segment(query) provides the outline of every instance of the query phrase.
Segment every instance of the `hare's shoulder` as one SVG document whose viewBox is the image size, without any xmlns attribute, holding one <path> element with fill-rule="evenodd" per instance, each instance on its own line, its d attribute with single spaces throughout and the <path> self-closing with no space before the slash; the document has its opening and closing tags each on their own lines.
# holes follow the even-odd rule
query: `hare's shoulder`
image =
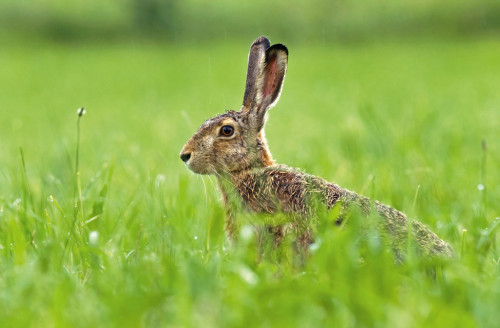
<svg viewBox="0 0 500 328">
<path fill-rule="evenodd" d="M 273 165 L 268 167 L 252 170 L 246 181 L 252 181 L 251 185 L 257 187 L 256 189 L 263 191 L 263 193 L 268 195 L 273 194 L 285 208 L 289 208 L 295 211 L 305 211 L 309 204 L 313 199 L 319 200 L 330 208 L 344 195 L 347 191 L 335 184 L 316 176 L 305 173 L 299 169 L 286 166 L 287 165 Z"/>
<path fill-rule="evenodd" d="M 305 173 L 299 169 L 290 167 L 285 165 L 275 165 L 267 166 L 267 167 L 255 169 L 250 172 L 256 182 L 256 183 L 267 189 L 272 189 L 276 191 L 291 189 L 292 187 L 298 191 L 309 189 L 311 181 L 311 176 Z"/>
</svg>

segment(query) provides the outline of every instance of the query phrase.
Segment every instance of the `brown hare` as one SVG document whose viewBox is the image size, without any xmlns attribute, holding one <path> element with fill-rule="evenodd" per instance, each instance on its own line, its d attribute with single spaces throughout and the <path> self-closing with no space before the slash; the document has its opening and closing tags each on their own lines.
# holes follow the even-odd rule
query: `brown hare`
<svg viewBox="0 0 500 328">
<path fill-rule="evenodd" d="M 251 45 L 243 104 L 239 111 L 229 111 L 204 122 L 195 134 L 185 145 L 179 156 L 189 169 L 198 174 L 211 174 L 216 175 L 226 212 L 226 230 L 230 239 L 234 240 L 237 236 L 238 223 L 236 217 L 240 211 L 270 215 L 284 214 L 288 222 L 273 225 L 268 227 L 277 244 L 289 230 L 297 235 L 297 242 L 306 249 L 313 240 L 310 224 L 312 218 L 318 214 L 318 204 L 327 210 L 339 205 L 339 216 L 337 223 L 342 222 L 348 210 L 355 208 L 367 217 L 373 209 L 378 214 L 382 226 L 389 238 L 397 258 L 404 257 L 408 236 L 412 235 L 412 240 L 418 253 L 428 255 L 452 256 L 453 252 L 450 246 L 422 224 L 408 219 L 406 215 L 392 208 L 342 188 L 337 185 L 287 166 L 275 164 L 268 147 L 264 132 L 266 114 L 278 101 L 287 69 L 288 51 L 283 44 L 270 45 L 270 41 L 264 37 L 260 37 Z M 412 229 L 408 231 L 410 224 Z"/>
</svg>

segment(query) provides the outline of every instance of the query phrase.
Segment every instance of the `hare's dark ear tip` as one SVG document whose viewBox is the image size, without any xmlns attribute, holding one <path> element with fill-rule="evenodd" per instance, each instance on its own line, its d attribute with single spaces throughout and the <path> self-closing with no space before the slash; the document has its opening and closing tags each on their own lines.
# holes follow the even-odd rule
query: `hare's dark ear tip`
<svg viewBox="0 0 500 328">
<path fill-rule="evenodd" d="M 288 57 L 288 50 L 286 46 L 282 44 L 273 44 L 268 50 L 269 52 L 274 51 L 283 51 Z"/>
<path fill-rule="evenodd" d="M 266 50 L 266 60 L 272 56 L 276 56 L 279 52 L 284 53 L 286 59 L 287 57 L 288 59 L 288 50 L 286 46 L 282 44 L 274 44 Z"/>
<path fill-rule="evenodd" d="M 264 44 L 267 46 L 264 48 L 268 48 L 270 46 L 270 42 L 269 39 L 264 36 L 260 36 L 252 43 L 252 47 L 255 46 L 262 45 L 260 44 Z"/>
</svg>

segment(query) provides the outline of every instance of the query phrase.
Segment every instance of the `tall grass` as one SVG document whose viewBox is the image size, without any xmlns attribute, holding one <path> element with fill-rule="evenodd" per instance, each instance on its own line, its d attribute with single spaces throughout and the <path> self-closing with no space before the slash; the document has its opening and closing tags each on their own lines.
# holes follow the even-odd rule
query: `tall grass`
<svg viewBox="0 0 500 328">
<path fill-rule="evenodd" d="M 275 158 L 401 209 L 427 225 L 452 244 L 458 255 L 453 261 L 436 263 L 417 258 L 398 266 L 366 222 L 356 217 L 340 230 L 332 224 L 333 214 L 325 213 L 318 222 L 316 244 L 306 264 L 296 265 L 289 243 L 259 261 L 259 247 L 249 225 L 243 226 L 240 244 L 231 248 L 223 233 L 223 212 L 212 180 L 189 173 L 177 157 L 181 147 L 204 119 L 241 104 L 248 44 L 202 44 L 172 48 L 149 44 L 124 44 L 72 47 L 43 43 L 14 45 L 0 53 L 2 63 L 0 144 L 0 326 L 136 327 L 141 326 L 324 326 L 365 327 L 380 326 L 417 327 L 435 326 L 494 327 L 498 321 L 500 254 L 496 243 L 500 213 L 498 104 L 500 79 L 499 42 L 487 39 L 483 41 L 399 43 L 346 46 L 334 46 L 290 44 L 290 64 L 280 103 L 271 110 L 266 134 Z M 75 128 L 74 106 L 84 102 L 88 111 L 79 133 Z M 75 133 L 80 137 L 77 164 L 75 169 Z M 435 275 L 427 273 L 438 266 Z"/>
</svg>

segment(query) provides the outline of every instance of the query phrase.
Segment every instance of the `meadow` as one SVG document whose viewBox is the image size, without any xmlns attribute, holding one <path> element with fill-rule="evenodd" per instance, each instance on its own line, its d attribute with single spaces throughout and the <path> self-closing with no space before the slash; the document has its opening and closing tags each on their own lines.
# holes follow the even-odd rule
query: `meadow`
<svg viewBox="0 0 500 328">
<path fill-rule="evenodd" d="M 398 266 L 376 240 L 359 238 L 363 220 L 339 230 L 325 213 L 317 228 L 318 243 L 305 265 L 297 265 L 284 244 L 283 255 L 258 261 L 256 241 L 246 225 L 239 244 L 231 248 L 223 232 L 223 212 L 214 178 L 197 176 L 188 171 L 178 157 L 183 145 L 205 119 L 241 105 L 249 40 L 182 43 L 131 42 L 68 44 L 38 40 L 7 42 L 0 50 L 0 316 L 1 327 L 242 327 L 495 327 L 500 320 L 500 249 L 497 241 L 500 222 L 500 40 L 483 37 L 467 39 L 392 41 L 344 44 L 280 40 L 290 49 L 289 66 L 280 102 L 271 111 L 265 134 L 275 159 L 396 207 L 425 224 L 453 246 L 455 259 L 429 263 L 428 259 L 413 258 Z M 78 169 L 76 165 L 78 123 L 80 131 Z M 78 122 L 77 109 L 83 105 L 87 111 Z M 438 267 L 436 275 L 429 274 L 429 267 Z"/>
</svg>

